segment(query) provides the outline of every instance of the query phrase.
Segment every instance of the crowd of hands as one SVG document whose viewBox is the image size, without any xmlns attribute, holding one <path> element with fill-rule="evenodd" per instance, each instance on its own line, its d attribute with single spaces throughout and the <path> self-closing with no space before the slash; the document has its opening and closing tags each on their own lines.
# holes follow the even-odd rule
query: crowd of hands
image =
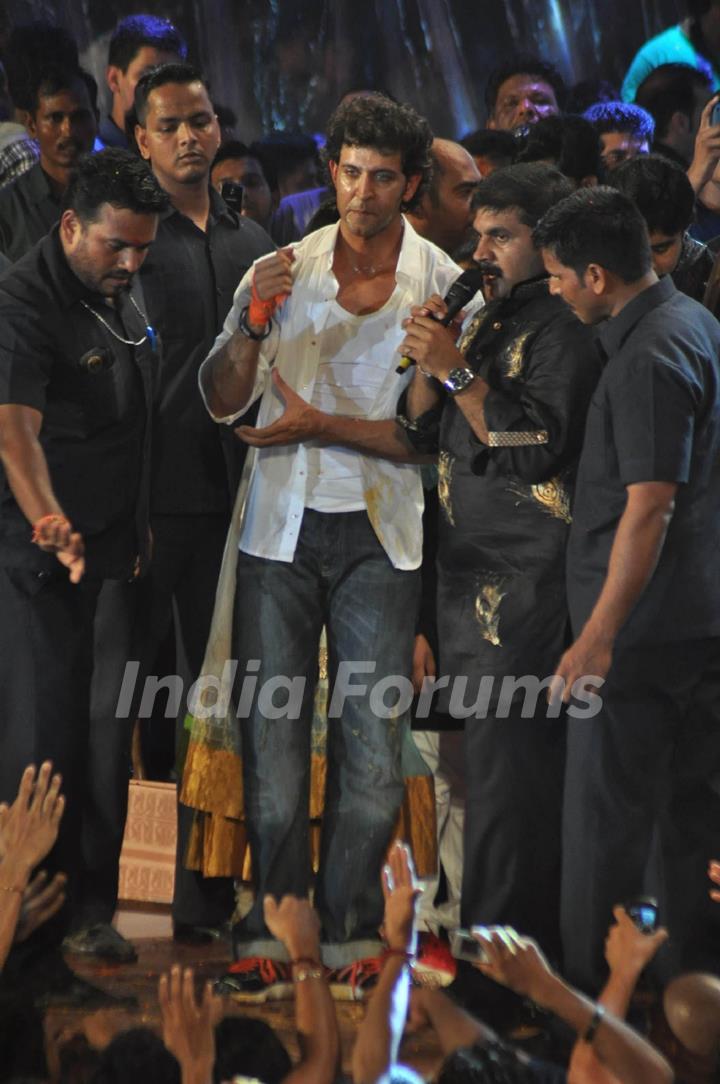
<svg viewBox="0 0 720 1084">
<path fill-rule="evenodd" d="M 495 1038 L 490 1029 L 460 1008 L 440 989 L 411 985 L 411 961 L 416 948 L 415 909 L 420 892 L 409 848 L 398 842 L 391 849 L 382 876 L 385 905 L 381 934 L 387 948 L 379 978 L 358 1031 L 352 1055 L 352 1084 L 377 1084 L 390 1079 L 403 1035 L 433 1028 L 444 1056 Z M 12 805 L 0 804 L 0 972 L 14 943 L 21 942 L 58 912 L 65 900 L 65 876 L 59 872 L 50 878 L 38 868 L 55 844 L 64 808 L 60 777 L 47 762 L 38 769 L 27 767 Z M 622 906 L 617 906 L 605 948 L 610 977 L 599 999 L 607 1011 L 591 1044 L 579 1037 L 573 1049 L 568 1072 L 569 1084 L 665 1084 L 674 1078 L 668 1062 L 647 1042 L 622 1022 L 640 975 L 669 934 L 663 927 L 651 935 L 640 931 Z M 488 977 L 557 1016 L 582 1037 L 591 1022 L 596 1005 L 571 987 L 552 969 L 536 942 L 507 927 L 475 927 L 472 932 L 484 950 L 484 961 L 475 965 Z M 159 980 L 158 996 L 164 1044 L 179 1062 L 183 1084 L 210 1084 L 215 1060 L 215 1028 L 224 1014 L 224 1000 L 214 995 L 209 981 L 198 994 L 193 969 L 175 966 Z M 329 1084 L 342 1078 L 340 1038 L 332 995 L 323 977 L 295 983 L 295 1016 L 301 1059 L 285 1080 L 290 1084 Z M 266 896 L 263 912 L 269 932 L 284 946 L 291 960 L 320 961 L 320 921 L 309 900 L 287 895 L 279 900 Z M 720 887 L 720 862 L 711 861 L 708 876 Z M 711 890 L 711 897 L 720 903 L 720 890 Z"/>
</svg>

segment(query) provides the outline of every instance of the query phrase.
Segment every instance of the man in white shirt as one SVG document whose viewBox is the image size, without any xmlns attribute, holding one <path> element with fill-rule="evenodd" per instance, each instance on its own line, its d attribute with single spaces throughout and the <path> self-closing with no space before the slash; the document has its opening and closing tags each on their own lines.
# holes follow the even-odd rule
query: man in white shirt
<svg viewBox="0 0 720 1084">
<path fill-rule="evenodd" d="M 445 293 L 460 271 L 444 253 L 419 237 L 400 213 L 412 205 L 428 176 L 431 133 L 426 122 L 407 107 L 375 94 L 340 106 L 329 122 L 327 156 L 341 221 L 257 262 L 240 283 L 226 325 L 200 372 L 200 383 L 209 411 L 216 421 L 231 425 L 262 395 L 257 429 L 240 426 L 237 434 L 257 449 L 240 540 L 237 579 L 236 654 L 241 675 L 251 660 L 258 685 L 282 676 L 275 702 L 288 710 L 269 710 L 261 695 L 241 714 L 245 813 L 257 891 L 255 906 L 235 928 L 234 989 L 256 1001 L 290 978 L 287 953 L 266 929 L 261 912 L 265 894 L 306 896 L 310 883 L 308 824 L 311 723 L 320 631 L 327 627 L 330 687 L 325 814 L 315 903 L 322 920 L 323 962 L 346 980 L 346 997 L 360 997 L 380 948 L 377 930 L 383 916 L 379 874 L 403 796 L 400 752 L 411 692 L 410 677 L 422 550 L 422 490 L 417 460 L 395 418 L 395 404 L 408 378 L 395 373 L 404 316 L 430 292 Z"/>
</svg>

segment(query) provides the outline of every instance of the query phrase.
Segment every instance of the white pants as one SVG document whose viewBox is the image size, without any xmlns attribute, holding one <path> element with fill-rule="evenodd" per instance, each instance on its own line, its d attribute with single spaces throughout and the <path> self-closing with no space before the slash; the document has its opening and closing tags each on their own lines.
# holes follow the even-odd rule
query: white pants
<svg viewBox="0 0 720 1084">
<path fill-rule="evenodd" d="M 465 790 L 463 751 L 464 737 L 463 731 L 413 731 L 413 738 L 420 753 L 433 774 L 435 789 L 439 868 L 434 877 L 425 878 L 423 894 L 420 899 L 416 920 L 417 928 L 437 933 L 439 928 L 454 929 L 460 925 L 460 906 L 463 860 L 463 834 Z M 441 905 L 435 906 L 441 868 L 444 872 L 447 886 L 447 898 Z"/>
</svg>

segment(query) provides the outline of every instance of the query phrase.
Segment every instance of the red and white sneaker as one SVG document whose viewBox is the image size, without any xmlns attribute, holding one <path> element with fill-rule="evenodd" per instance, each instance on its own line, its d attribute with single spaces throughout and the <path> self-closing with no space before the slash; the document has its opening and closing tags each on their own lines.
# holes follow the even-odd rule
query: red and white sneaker
<svg viewBox="0 0 720 1084">
<path fill-rule="evenodd" d="M 235 962 L 214 986 L 214 993 L 228 996 L 240 1003 L 263 1003 L 270 1000 L 290 999 L 293 995 L 293 984 L 289 965 L 264 957 L 249 957 Z"/>
<path fill-rule="evenodd" d="M 381 956 L 358 959 L 345 967 L 328 970 L 327 979 L 332 998 L 339 1001 L 363 1001 L 377 984 L 383 961 Z"/>
<path fill-rule="evenodd" d="M 457 972 L 457 965 L 447 943 L 431 933 L 427 932 L 419 934 L 418 954 L 413 964 L 413 978 L 418 985 L 437 988 L 449 986 L 455 979 Z"/>
</svg>

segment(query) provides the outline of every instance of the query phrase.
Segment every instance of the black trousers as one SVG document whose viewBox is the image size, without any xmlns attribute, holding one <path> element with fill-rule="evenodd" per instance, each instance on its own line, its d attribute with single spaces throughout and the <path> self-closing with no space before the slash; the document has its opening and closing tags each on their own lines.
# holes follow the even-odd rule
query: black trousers
<svg viewBox="0 0 720 1084">
<path fill-rule="evenodd" d="M 564 772 L 565 738 L 565 718 L 548 719 L 545 695 L 541 693 L 532 717 L 522 718 L 521 708 L 514 704 L 508 718 L 467 719 L 464 727 L 466 788 L 461 920 L 464 928 L 476 924 L 510 924 L 522 933 L 533 936 L 553 958 L 559 955 L 559 898 L 562 783 Z"/>
<path fill-rule="evenodd" d="M 71 908 L 78 897 L 81 856 L 80 840 L 85 767 L 88 745 L 94 618 L 103 581 L 86 579 L 77 585 L 70 584 L 66 572 L 58 564 L 58 571 L 50 574 L 0 567 L 0 800 L 13 801 L 25 766 L 48 759 L 62 775 L 66 807 L 57 843 L 44 865 L 51 873 L 61 869 L 68 874 L 68 904 L 52 922 L 43 927 L 24 951 L 29 955 L 38 945 L 58 945 L 67 930 Z"/>
<path fill-rule="evenodd" d="M 158 654 L 174 620 L 178 654 L 178 671 L 185 677 L 185 693 L 177 722 L 177 743 L 180 747 L 188 684 L 200 675 L 212 618 L 217 584 L 228 525 L 227 516 L 183 516 L 157 515 L 152 518 L 153 558 L 149 573 L 140 586 L 137 651 L 141 661 L 140 685 L 146 676 L 156 674 Z M 191 812 L 179 805 L 173 920 L 176 924 L 215 925 L 230 919 L 234 908 L 234 892 L 232 878 L 207 878 L 184 868 L 183 861 L 192 820 Z"/>
<path fill-rule="evenodd" d="M 648 888 L 660 897 L 660 921 L 669 928 L 671 939 L 657 957 L 657 972 L 665 981 L 678 971 L 711 967 L 715 904 L 708 899 L 707 860 L 720 854 L 720 796 L 717 789 L 720 772 L 720 638 L 690 642 L 618 650 L 601 696 L 603 709 L 592 720 L 569 720 L 563 843 L 562 928 L 565 972 L 570 980 L 589 992 L 597 992 L 606 975 L 602 948 L 615 903 L 624 903 Z"/>
<path fill-rule="evenodd" d="M 133 719 L 118 718 L 117 705 L 126 665 L 131 655 L 138 590 L 137 582 L 104 581 L 98 597 L 93 626 L 93 660 L 88 737 L 82 787 L 81 861 L 77 896 L 73 908 L 72 925 L 76 930 L 96 923 L 110 923 L 116 910 L 118 893 L 119 861 L 126 819 L 130 770 L 130 751 Z"/>
</svg>

